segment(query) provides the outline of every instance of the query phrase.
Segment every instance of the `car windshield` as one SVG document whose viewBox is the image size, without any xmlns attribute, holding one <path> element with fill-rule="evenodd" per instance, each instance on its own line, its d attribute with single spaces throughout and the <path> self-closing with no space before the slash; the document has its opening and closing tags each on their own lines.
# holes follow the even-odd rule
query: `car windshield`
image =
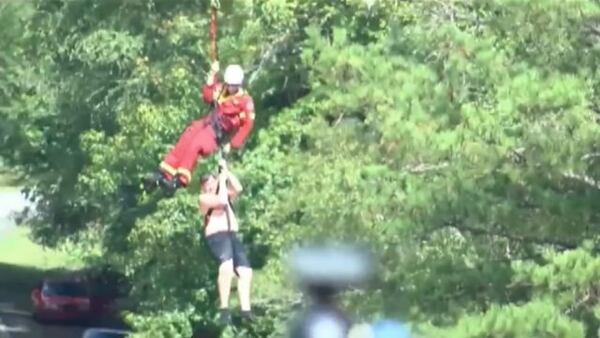
<svg viewBox="0 0 600 338">
<path fill-rule="evenodd" d="M 85 287 L 81 283 L 73 282 L 49 282 L 45 284 L 43 290 L 43 294 L 47 296 L 61 296 L 78 297 L 82 297 L 87 296 L 87 291 Z"/>
</svg>

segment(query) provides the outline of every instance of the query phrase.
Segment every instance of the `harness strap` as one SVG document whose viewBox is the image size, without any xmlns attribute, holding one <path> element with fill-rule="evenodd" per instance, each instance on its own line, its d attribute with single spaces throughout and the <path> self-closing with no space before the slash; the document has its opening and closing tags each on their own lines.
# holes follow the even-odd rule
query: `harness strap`
<svg viewBox="0 0 600 338">
<path fill-rule="evenodd" d="M 213 130 L 215 134 L 217 145 L 221 148 L 222 144 L 224 140 L 224 132 L 221 123 L 220 118 L 217 112 L 217 103 L 225 91 L 224 86 L 222 86 L 216 99 L 213 99 L 212 106 L 213 106 L 212 111 L 210 115 L 210 123 Z"/>
</svg>

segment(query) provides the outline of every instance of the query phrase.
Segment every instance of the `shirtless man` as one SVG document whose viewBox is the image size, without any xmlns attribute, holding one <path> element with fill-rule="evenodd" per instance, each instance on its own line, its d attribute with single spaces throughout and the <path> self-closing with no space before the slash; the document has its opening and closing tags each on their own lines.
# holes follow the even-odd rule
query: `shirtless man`
<svg viewBox="0 0 600 338">
<path fill-rule="evenodd" d="M 204 234 L 211 253 L 219 263 L 218 280 L 218 287 L 220 302 L 220 319 L 223 324 L 227 325 L 231 323 L 231 316 L 229 310 L 229 299 L 232 280 L 235 272 L 238 276 L 238 293 L 242 317 L 243 319 L 254 320 L 251 310 L 250 297 L 252 270 L 242 244 L 237 237 L 238 222 L 231 207 L 230 201 L 238 196 L 242 191 L 242 186 L 239 181 L 228 169 L 225 161 L 219 161 L 221 172 L 217 177 L 213 175 L 207 175 L 201 178 L 201 193 L 199 197 L 199 204 L 200 212 L 204 217 L 205 225 Z"/>
</svg>

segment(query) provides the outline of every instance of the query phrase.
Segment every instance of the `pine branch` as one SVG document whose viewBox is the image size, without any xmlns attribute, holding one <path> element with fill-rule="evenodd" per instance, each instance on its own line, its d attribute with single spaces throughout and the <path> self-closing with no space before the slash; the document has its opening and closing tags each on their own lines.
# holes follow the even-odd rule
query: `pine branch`
<svg viewBox="0 0 600 338">
<path fill-rule="evenodd" d="M 600 189 L 600 182 L 597 181 L 591 177 L 586 175 L 582 175 L 576 174 L 571 171 L 567 171 L 569 172 L 563 172 L 563 176 L 567 178 L 570 178 L 578 181 L 592 187 L 598 189 Z"/>
<path fill-rule="evenodd" d="M 595 24 L 591 24 L 586 27 L 587 29 L 587 33 L 595 36 L 600 37 L 600 28 Z"/>
<path fill-rule="evenodd" d="M 257 65 L 250 68 L 251 74 L 249 78 L 248 83 L 250 85 L 255 81 L 259 73 L 261 73 L 264 67 L 265 63 L 269 60 L 279 51 L 280 51 L 285 42 L 291 37 L 292 33 L 291 31 L 276 39 L 266 47 L 263 49 Z"/>
<path fill-rule="evenodd" d="M 450 164 L 447 162 L 441 162 L 443 163 L 435 164 L 431 164 L 421 163 L 417 165 L 408 165 L 403 167 L 403 170 L 412 173 L 423 173 L 428 171 L 437 170 L 447 167 Z"/>
<path fill-rule="evenodd" d="M 568 309 L 567 308 L 566 314 L 570 314 L 576 310 L 583 305 L 587 303 L 588 303 L 591 298 L 591 294 L 588 292 L 587 291 L 584 297 L 583 297 L 574 304 Z"/>
<path fill-rule="evenodd" d="M 451 224 L 446 227 L 452 227 L 461 231 L 470 233 L 474 235 L 493 236 L 501 237 L 512 241 L 542 245 L 550 245 L 562 248 L 563 249 L 577 249 L 577 244 L 561 240 L 544 238 L 539 238 L 532 236 L 510 234 L 505 231 L 498 229 L 497 231 L 481 228 L 472 227 L 464 225 Z"/>
<path fill-rule="evenodd" d="M 593 152 L 595 153 L 590 153 L 586 154 L 581 157 L 581 160 L 587 160 L 593 158 L 600 157 L 600 152 Z"/>
<path fill-rule="evenodd" d="M 572 171 L 567 171 L 562 173 L 563 177 L 572 179 L 578 181 L 596 189 L 600 189 L 600 182 L 591 177 L 587 175 L 583 175 L 577 174 Z M 521 147 L 512 150 L 511 154 L 515 162 L 520 163 L 525 161 L 525 156 L 523 155 L 526 149 L 527 148 Z M 591 159 L 591 158 L 600 157 L 599 151 L 594 153 L 590 153 L 584 154 L 581 158 L 583 161 Z"/>
</svg>

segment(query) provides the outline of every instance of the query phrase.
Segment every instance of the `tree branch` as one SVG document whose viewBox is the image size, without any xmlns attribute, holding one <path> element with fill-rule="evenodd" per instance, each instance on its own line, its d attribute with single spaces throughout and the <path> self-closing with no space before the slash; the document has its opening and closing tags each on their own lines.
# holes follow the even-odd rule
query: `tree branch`
<svg viewBox="0 0 600 338">
<path fill-rule="evenodd" d="M 566 312 L 566 314 L 570 314 L 586 303 L 591 299 L 591 294 L 588 292 L 587 291 L 583 298 L 581 299 L 571 306 Z"/>
<path fill-rule="evenodd" d="M 423 173 L 428 171 L 437 170 L 447 167 L 450 164 L 447 162 L 443 162 L 439 164 L 431 164 L 421 163 L 417 165 L 408 165 L 403 167 L 403 170 L 412 173 Z"/>
<path fill-rule="evenodd" d="M 593 152 L 595 153 L 590 153 L 586 154 L 581 157 L 581 160 L 587 160 L 593 158 L 600 157 L 600 152 Z"/>
<path fill-rule="evenodd" d="M 596 36 L 600 37 L 600 28 L 598 28 L 595 24 L 591 24 L 586 27 L 587 29 L 587 33 L 589 33 Z"/>
<path fill-rule="evenodd" d="M 600 182 L 591 177 L 587 175 L 583 175 L 577 174 L 572 171 L 567 171 L 562 173 L 563 177 L 575 180 L 597 189 L 600 189 Z M 512 150 L 511 153 L 514 160 L 519 163 L 525 160 L 524 152 L 527 148 L 521 147 Z M 600 152 L 590 153 L 584 154 L 581 158 L 583 161 L 591 159 L 591 158 L 600 157 Z"/>
<path fill-rule="evenodd" d="M 500 230 L 496 231 L 491 230 L 482 228 L 477 228 L 464 225 L 459 225 L 453 224 L 445 227 L 452 227 L 459 230 L 459 231 L 468 232 L 474 235 L 494 236 L 501 237 L 514 241 L 520 242 L 531 243 L 541 245 L 551 245 L 563 248 L 564 249 L 577 249 L 577 244 L 565 241 L 553 239 L 541 238 L 536 238 L 538 237 L 509 234 L 504 231 Z"/>
<path fill-rule="evenodd" d="M 259 59 L 258 65 L 251 67 L 251 74 L 248 80 L 248 84 L 251 85 L 257 78 L 259 73 L 262 72 L 264 66 L 266 62 L 272 58 L 274 54 L 278 52 L 284 44 L 291 36 L 292 32 L 291 31 L 281 36 L 276 39 L 265 48 L 263 48 L 261 55 Z"/>
<path fill-rule="evenodd" d="M 591 177 L 586 175 L 582 175 L 576 174 L 571 171 L 567 171 L 569 172 L 564 172 L 563 175 L 564 177 L 573 179 L 585 184 L 589 186 L 600 190 L 600 182 L 597 181 Z"/>
<path fill-rule="evenodd" d="M 334 123 L 333 125 L 334 127 L 338 125 L 339 125 L 340 121 L 341 122 L 345 115 L 344 113 L 341 113 Z"/>
</svg>

